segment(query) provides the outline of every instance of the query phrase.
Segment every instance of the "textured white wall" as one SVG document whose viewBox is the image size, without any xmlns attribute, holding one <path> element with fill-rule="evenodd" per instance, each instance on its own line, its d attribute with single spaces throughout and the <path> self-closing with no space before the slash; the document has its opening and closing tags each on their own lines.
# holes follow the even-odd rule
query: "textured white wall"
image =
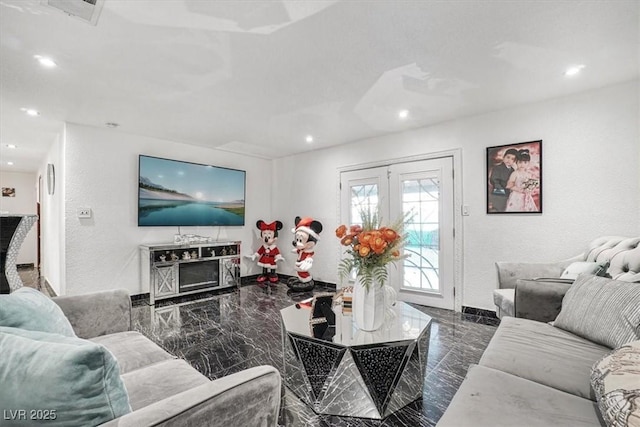
<svg viewBox="0 0 640 427">
<path fill-rule="evenodd" d="M 313 273 L 318 280 L 337 282 L 335 253 L 340 249 L 332 233 L 338 222 L 338 169 L 346 166 L 454 149 L 462 150 L 462 199 L 471 209 L 471 216 L 457 218 L 463 224 L 462 305 L 493 310 L 491 292 L 496 286 L 494 262 L 498 260 L 554 260 L 574 255 L 592 238 L 606 234 L 638 235 L 640 231 L 640 175 L 638 82 L 631 82 L 573 96 L 458 120 L 434 126 L 352 143 L 348 145 L 269 161 L 152 138 L 147 138 L 104 129 L 68 124 L 66 138 L 53 149 L 49 161 L 58 162 L 58 177 L 64 181 L 44 213 L 51 212 L 46 223 L 53 227 L 60 223 L 60 232 L 49 230 L 44 272 L 59 293 L 75 294 L 124 286 L 133 294 L 148 292 L 139 282 L 138 244 L 171 241 L 175 228 L 138 228 L 136 219 L 137 161 L 139 153 L 247 170 L 247 226 L 239 228 L 201 227 L 181 230 L 187 233 L 242 240 L 244 253 L 252 252 L 258 246 L 254 224 L 257 219 L 280 220 L 286 224 L 280 238 L 280 248 L 288 260 L 278 271 L 292 275 L 293 254 L 289 253 L 293 220 L 296 215 L 310 215 L 323 222 L 325 229 L 317 249 Z M 485 147 L 536 139 L 544 140 L 544 213 L 540 215 L 485 215 Z M 77 207 L 92 207 L 94 218 L 81 221 L 76 216 Z M 253 263 L 243 260 L 242 275 L 255 274 L 258 270 Z M 59 271 L 51 264 L 57 258 Z M 56 208 L 65 210 L 56 217 Z"/>
<path fill-rule="evenodd" d="M 500 260 L 523 261 L 545 261 L 562 259 L 579 253 L 590 240 L 598 236 L 616 234 L 634 236 L 640 235 L 640 179 L 639 175 L 638 84 L 634 81 L 572 96 L 457 120 L 430 127 L 360 141 L 347 145 L 279 159 L 274 162 L 273 216 L 291 225 L 296 215 L 310 215 L 324 223 L 325 230 L 316 251 L 313 273 L 318 280 L 337 282 L 335 253 L 340 248 L 333 232 L 338 223 L 338 169 L 346 166 L 454 149 L 462 149 L 462 170 L 455 175 L 463 179 L 463 203 L 470 206 L 471 216 L 462 217 L 463 233 L 457 235 L 463 240 L 463 288 L 462 305 L 493 310 L 492 291 L 497 286 L 494 263 Z M 487 215 L 485 205 L 485 147 L 529 141 L 543 139 L 543 215 Z M 289 258 L 282 271 L 291 271 Z"/>
<path fill-rule="evenodd" d="M 65 193 L 66 277 L 66 294 L 77 294 L 122 287 L 128 289 L 131 294 L 147 293 L 149 289 L 141 284 L 139 278 L 139 244 L 172 242 L 178 227 L 137 227 L 138 154 L 142 154 L 247 170 L 246 207 L 246 227 L 182 227 L 180 232 L 214 237 L 220 240 L 241 240 L 243 252 L 251 251 L 256 243 L 255 222 L 261 218 L 267 219 L 271 210 L 271 161 L 169 141 L 132 135 L 107 129 L 67 124 L 65 150 L 66 168 Z M 79 207 L 91 207 L 93 214 L 91 219 L 78 219 L 76 213 Z M 253 262 L 242 260 L 242 275 L 258 272 Z"/>
<path fill-rule="evenodd" d="M 37 210 L 36 207 L 37 200 L 36 195 L 37 175 L 32 173 L 28 173 L 8 172 L 4 171 L 0 173 L 0 187 L 8 187 L 15 188 L 16 192 L 15 197 L 0 197 L 0 211 L 12 214 L 35 214 Z M 37 238 L 36 225 L 34 225 L 25 238 L 17 258 L 17 264 L 37 264 Z"/>
</svg>

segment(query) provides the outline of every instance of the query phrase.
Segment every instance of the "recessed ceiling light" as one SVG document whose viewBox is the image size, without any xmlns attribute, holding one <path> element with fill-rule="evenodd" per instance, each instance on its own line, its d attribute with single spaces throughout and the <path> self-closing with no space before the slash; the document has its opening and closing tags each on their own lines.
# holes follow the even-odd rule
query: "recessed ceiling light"
<svg viewBox="0 0 640 427">
<path fill-rule="evenodd" d="M 109 122 L 105 123 L 105 126 L 109 128 L 115 128 L 119 127 L 119 124 L 114 122 Z"/>
<path fill-rule="evenodd" d="M 6 144 L 6 147 L 12 149 L 14 149 L 18 147 L 14 144 Z"/>
<path fill-rule="evenodd" d="M 407 119 L 409 115 L 409 110 L 403 109 L 398 112 L 398 117 L 401 119 Z"/>
<path fill-rule="evenodd" d="M 11 166 L 14 165 L 14 162 L 10 161 L 7 161 L 7 165 Z"/>
<path fill-rule="evenodd" d="M 568 77 L 574 76 L 580 73 L 585 67 L 585 65 L 577 65 L 569 67 L 565 72 L 564 75 Z"/>
<path fill-rule="evenodd" d="M 315 140 L 314 139 L 312 135 L 307 135 L 305 139 L 305 140 L 307 143 L 311 143 Z"/>
<path fill-rule="evenodd" d="M 32 116 L 39 116 L 40 114 L 37 110 L 33 109 L 23 108 L 21 108 L 21 111 L 25 112 L 27 115 Z"/>
<path fill-rule="evenodd" d="M 53 68 L 57 66 L 57 64 L 51 58 L 39 55 L 34 55 L 34 57 L 40 64 L 41 65 L 46 68 Z"/>
</svg>

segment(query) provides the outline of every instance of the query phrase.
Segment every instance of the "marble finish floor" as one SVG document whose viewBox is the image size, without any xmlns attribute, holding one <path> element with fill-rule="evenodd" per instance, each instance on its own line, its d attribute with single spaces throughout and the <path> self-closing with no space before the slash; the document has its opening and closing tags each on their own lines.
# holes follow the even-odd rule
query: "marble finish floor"
<svg viewBox="0 0 640 427">
<path fill-rule="evenodd" d="M 133 310 L 134 328 L 144 334 L 171 353 L 185 359 L 208 378 L 215 379 L 251 367 L 266 364 L 272 365 L 283 371 L 283 359 L 279 310 L 312 295 L 311 293 L 292 295 L 287 293 L 287 287 L 281 284 L 276 291 L 265 291 L 254 285 L 219 294 L 208 293 L 199 295 L 197 300 L 185 301 L 157 301 L 155 306 L 146 305 L 145 300 L 135 303 Z M 381 421 L 316 414 L 283 385 L 281 410 L 278 423 L 283 426 L 433 426 L 441 416 L 461 383 L 470 364 L 477 363 L 495 331 L 496 320 L 427 307 L 413 305 L 433 318 L 425 381 L 421 398 Z M 314 292 L 328 291 L 317 287 Z"/>
</svg>

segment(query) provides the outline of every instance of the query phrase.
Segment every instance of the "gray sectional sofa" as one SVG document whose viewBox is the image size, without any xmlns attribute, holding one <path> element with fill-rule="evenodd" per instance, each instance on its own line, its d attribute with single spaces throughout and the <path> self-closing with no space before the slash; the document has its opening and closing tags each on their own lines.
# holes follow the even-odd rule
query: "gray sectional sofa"
<svg viewBox="0 0 640 427">
<path fill-rule="evenodd" d="M 141 334 L 131 330 L 131 303 L 128 293 L 122 290 L 107 291 L 77 296 L 64 296 L 51 299 L 30 288 L 21 288 L 11 294 L 0 296 L 0 352 L 4 358 L 0 362 L 0 399 L 9 418 L 0 424 L 23 426 L 38 424 L 55 426 L 88 425 L 123 426 L 276 426 L 281 398 L 281 380 L 279 372 L 272 366 L 255 367 L 213 381 L 198 372 L 186 362 L 168 353 Z"/>
<path fill-rule="evenodd" d="M 194 369 L 186 362 L 168 353 L 140 333 L 131 330 L 131 303 L 128 293 L 122 289 L 78 296 L 58 297 L 53 299 L 62 309 L 78 336 L 102 345 L 114 354 L 120 366 L 121 376 L 128 393 L 132 412 L 103 425 L 108 426 L 225 426 L 237 425 L 250 426 L 276 426 L 280 404 L 281 380 L 279 372 L 272 366 L 261 366 L 252 368 L 212 381 Z"/>
<path fill-rule="evenodd" d="M 492 427 L 505 426 L 540 427 L 563 426 L 571 427 L 612 425 L 621 426 L 635 426 L 640 420 L 640 327 L 640 284 L 624 282 L 585 274 L 578 276 L 565 295 L 562 309 L 553 324 L 515 317 L 504 317 L 478 364 L 470 367 L 462 384 L 438 423 L 437 427 Z M 605 393 L 600 380 L 617 369 L 627 369 L 626 373 L 616 372 Z M 621 379 L 625 379 L 631 390 L 621 390 Z M 617 425 L 608 418 L 603 419 L 603 415 L 620 418 Z M 616 363 L 603 367 L 602 362 L 616 358 Z M 627 357 L 628 362 L 620 363 L 620 357 Z"/>
<path fill-rule="evenodd" d="M 601 426 L 598 409 L 590 384 L 590 375 L 593 364 L 610 352 L 610 348 L 597 344 L 545 323 L 505 316 L 478 364 L 470 367 L 466 377 L 443 416 L 438 422 L 437 427 L 532 426 L 548 427 L 555 426 L 579 427 L 584 426 Z"/>
</svg>

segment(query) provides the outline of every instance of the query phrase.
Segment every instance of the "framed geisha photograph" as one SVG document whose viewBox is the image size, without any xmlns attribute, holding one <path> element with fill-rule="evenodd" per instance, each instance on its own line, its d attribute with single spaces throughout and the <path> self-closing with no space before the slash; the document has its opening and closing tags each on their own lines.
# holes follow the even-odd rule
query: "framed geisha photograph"
<svg viewBox="0 0 640 427">
<path fill-rule="evenodd" d="M 542 213 L 542 140 L 489 147 L 486 150 L 487 178 L 487 214 Z"/>
</svg>

